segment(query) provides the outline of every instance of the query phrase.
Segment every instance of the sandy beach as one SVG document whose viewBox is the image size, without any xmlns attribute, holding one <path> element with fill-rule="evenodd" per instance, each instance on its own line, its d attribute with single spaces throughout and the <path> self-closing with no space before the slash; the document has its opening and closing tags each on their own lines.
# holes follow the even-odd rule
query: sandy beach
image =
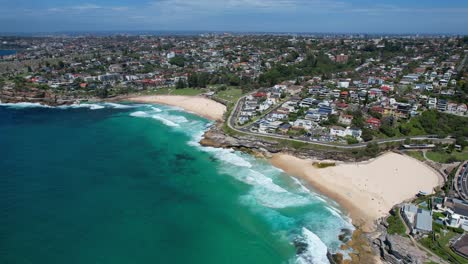
<svg viewBox="0 0 468 264">
<path fill-rule="evenodd" d="M 226 106 L 222 104 L 204 97 L 200 96 L 186 96 L 164 95 L 158 95 L 156 96 L 140 96 L 132 97 L 125 99 L 127 100 L 140 103 L 154 103 L 167 105 L 180 107 L 185 110 L 212 120 L 221 121 L 226 110 Z"/>
<path fill-rule="evenodd" d="M 413 197 L 420 191 L 432 193 L 434 188 L 442 183 L 441 176 L 429 167 L 413 158 L 390 152 L 369 161 L 357 163 L 339 163 L 335 166 L 320 169 L 313 166 L 313 160 L 306 160 L 283 154 L 277 154 L 272 157 L 272 164 L 294 176 L 304 179 L 315 189 L 339 203 L 350 215 L 355 225 L 359 226 L 365 231 L 373 231 L 375 220 L 387 215 L 390 209 L 395 205 Z"/>
</svg>

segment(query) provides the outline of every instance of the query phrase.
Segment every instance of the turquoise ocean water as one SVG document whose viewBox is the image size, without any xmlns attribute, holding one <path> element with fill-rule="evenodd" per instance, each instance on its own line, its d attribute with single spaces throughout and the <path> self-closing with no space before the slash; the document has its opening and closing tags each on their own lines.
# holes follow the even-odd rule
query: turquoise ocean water
<svg viewBox="0 0 468 264">
<path fill-rule="evenodd" d="M 348 220 L 336 204 L 307 189 L 298 181 L 262 160 L 232 150 L 203 147 L 197 144 L 204 131 L 211 125 L 210 121 L 168 106 L 105 103 L 53 108 L 24 103 L 0 106 L 0 263 L 61 263 L 98 263 L 102 264 L 143 263 L 328 263 L 325 251 L 338 252 L 341 242 L 337 239 L 343 228 L 353 229 Z"/>
</svg>

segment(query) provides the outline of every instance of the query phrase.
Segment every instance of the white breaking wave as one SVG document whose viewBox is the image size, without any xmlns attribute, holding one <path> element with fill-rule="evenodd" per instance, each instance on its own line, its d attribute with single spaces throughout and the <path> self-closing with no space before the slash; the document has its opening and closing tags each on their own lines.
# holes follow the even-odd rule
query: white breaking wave
<svg viewBox="0 0 468 264">
<path fill-rule="evenodd" d="M 152 118 L 160 121 L 164 124 L 171 127 L 178 127 L 179 125 L 167 119 L 157 115 L 152 115 Z"/>
<path fill-rule="evenodd" d="M 289 233 L 300 224 L 299 228 L 303 228 L 301 236 L 307 245 L 307 251 L 296 258 L 295 263 L 329 263 L 327 257 L 327 245 L 329 245 L 332 251 L 339 251 L 340 242 L 337 238 L 342 228 L 348 227 L 347 220 L 335 206 L 328 203 L 328 199 L 322 197 L 306 188 L 301 181 L 294 178 L 289 179 L 285 176 L 283 171 L 243 153 L 229 149 L 218 148 L 201 146 L 199 143 L 208 127 L 214 124 L 184 117 L 182 113 L 175 113 L 183 109 L 165 106 L 157 107 L 151 106 L 129 114 L 135 117 L 152 118 L 157 120 L 179 132 L 189 135 L 190 139 L 187 144 L 209 154 L 220 162 L 218 169 L 221 173 L 228 175 L 250 186 L 247 192 L 239 197 L 239 201 L 264 217 L 272 226 L 275 231 Z M 281 211 L 286 208 L 294 208 L 322 204 L 324 212 L 312 212 L 300 208 L 296 212 L 308 211 L 296 219 L 290 218 Z M 320 238 L 310 230 L 317 232 L 322 237 Z"/>
<path fill-rule="evenodd" d="M 163 111 L 159 108 L 155 107 L 151 107 L 151 109 L 155 112 L 161 112 Z"/>
<path fill-rule="evenodd" d="M 206 152 L 211 153 L 219 160 L 225 163 L 226 163 L 237 166 L 251 168 L 252 164 L 240 156 L 236 154 L 234 150 L 230 149 L 225 149 L 209 147 L 201 147 L 200 149 Z"/>
<path fill-rule="evenodd" d="M 302 234 L 304 241 L 307 245 L 307 250 L 303 253 L 297 258 L 296 263 L 301 264 L 311 264 L 309 263 L 318 264 L 328 264 L 330 263 L 327 257 L 328 250 L 326 245 L 322 241 L 316 234 L 306 228 L 302 227 Z"/>
<path fill-rule="evenodd" d="M 147 113 L 143 111 L 137 111 L 130 114 L 130 115 L 134 117 L 150 117 L 152 116 Z"/>
<path fill-rule="evenodd" d="M 186 123 L 189 122 L 188 119 L 182 116 L 163 115 L 160 115 L 166 119 L 178 124 L 182 123 Z"/>
<path fill-rule="evenodd" d="M 329 206 L 324 207 L 332 214 L 337 217 L 341 218 L 341 216 L 338 210 Z"/>
<path fill-rule="evenodd" d="M 143 105 L 136 105 L 132 104 L 132 105 L 113 103 L 103 102 L 105 103 L 80 103 L 67 105 L 53 106 L 44 105 L 39 103 L 22 102 L 18 103 L 0 103 L 0 106 L 5 106 L 13 108 L 51 108 L 64 109 L 68 109 L 87 108 L 91 110 L 97 110 L 107 108 L 121 109 L 125 109 L 134 108 L 142 106 Z"/>
<path fill-rule="evenodd" d="M 283 208 L 299 207 L 306 206 L 311 204 L 310 200 L 304 197 L 299 196 L 289 192 L 280 192 L 282 193 L 268 191 L 262 188 L 256 187 L 251 193 L 256 199 L 258 203 L 266 207 L 270 208 L 274 208 L 278 209 Z"/>
<path fill-rule="evenodd" d="M 103 109 L 106 107 L 98 104 L 91 104 L 89 107 L 89 109 L 94 110 Z"/>
<path fill-rule="evenodd" d="M 137 105 L 129 105 L 125 104 L 111 103 L 102 103 L 106 106 L 108 106 L 112 108 L 121 109 L 127 109 L 131 108 L 140 107 Z"/>
<path fill-rule="evenodd" d="M 38 103 L 21 102 L 19 103 L 0 103 L 0 106 L 4 106 L 14 108 L 52 108 L 51 106 L 45 105 Z"/>
</svg>

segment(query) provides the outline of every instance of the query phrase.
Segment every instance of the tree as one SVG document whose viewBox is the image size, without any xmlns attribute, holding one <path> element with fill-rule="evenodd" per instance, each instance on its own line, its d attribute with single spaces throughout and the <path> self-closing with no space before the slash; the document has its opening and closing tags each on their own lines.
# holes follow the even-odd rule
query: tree
<svg viewBox="0 0 468 264">
<path fill-rule="evenodd" d="M 240 78 L 239 77 L 235 75 L 231 75 L 229 78 L 229 85 L 235 86 L 239 86 L 240 82 Z"/>
<path fill-rule="evenodd" d="M 65 63 L 63 61 L 59 61 L 58 64 L 59 69 L 63 69 L 65 67 Z"/>
<path fill-rule="evenodd" d="M 176 89 L 181 89 L 186 88 L 186 83 L 183 79 L 179 78 L 179 79 L 176 83 Z"/>
<path fill-rule="evenodd" d="M 346 136 L 345 138 L 347 142 L 347 143 L 351 145 L 352 144 L 357 144 L 359 142 L 355 137 L 351 136 Z"/>
<path fill-rule="evenodd" d="M 188 78 L 188 86 L 191 87 L 198 87 L 199 83 L 198 85 L 198 74 L 194 73 L 192 74 L 190 74 Z"/>
<path fill-rule="evenodd" d="M 107 87 L 103 87 L 105 88 L 100 88 L 96 89 L 96 96 L 98 96 L 100 98 L 107 98 L 108 96 L 108 91 Z"/>
<path fill-rule="evenodd" d="M 198 75 L 198 87 L 205 88 L 207 85 L 209 81 L 210 75 L 208 73 L 204 72 L 203 72 L 199 74 Z"/>
<path fill-rule="evenodd" d="M 378 144 L 374 142 L 370 143 L 369 142 L 364 150 L 364 153 L 365 155 L 370 157 L 374 157 L 378 154 L 380 150 Z"/>
<path fill-rule="evenodd" d="M 361 138 L 366 142 L 371 141 L 373 139 L 373 135 L 372 130 L 368 128 L 364 128 L 363 130 L 362 128 L 362 133 Z"/>
<path fill-rule="evenodd" d="M 185 65 L 185 59 L 181 56 L 176 56 L 172 58 L 169 61 L 170 64 L 175 65 L 179 67 L 184 67 Z"/>
<path fill-rule="evenodd" d="M 394 137 L 396 133 L 395 132 L 393 128 L 393 127 L 390 126 L 386 124 L 382 124 L 384 125 L 381 125 L 380 130 L 381 132 L 389 137 Z"/>
<path fill-rule="evenodd" d="M 363 116 L 361 111 L 359 110 L 357 110 L 352 113 L 353 117 L 352 122 L 351 122 L 353 127 L 362 128 L 363 128 L 365 124 Z"/>
</svg>

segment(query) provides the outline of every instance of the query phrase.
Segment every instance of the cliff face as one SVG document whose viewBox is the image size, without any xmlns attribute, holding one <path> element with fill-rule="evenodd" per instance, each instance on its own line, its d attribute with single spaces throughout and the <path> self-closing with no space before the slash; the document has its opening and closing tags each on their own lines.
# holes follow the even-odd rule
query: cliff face
<svg viewBox="0 0 468 264">
<path fill-rule="evenodd" d="M 38 103 L 48 105 L 61 105 L 74 103 L 75 99 L 71 97 L 58 95 L 50 91 L 34 88 L 29 88 L 26 90 L 18 90 L 5 88 L 0 90 L 0 101 L 3 103 L 12 103 L 25 102 Z"/>
<path fill-rule="evenodd" d="M 253 152 L 261 156 L 268 157 L 275 153 L 284 153 L 291 154 L 300 158 L 308 158 L 321 160 L 328 159 L 344 161 L 357 161 L 348 153 L 330 149 L 293 148 L 291 147 L 285 146 L 274 140 L 267 140 L 260 138 L 246 135 L 244 136 L 232 136 L 225 134 L 222 128 L 222 124 L 218 124 L 212 127 L 204 134 L 204 138 L 199 143 L 206 146 L 225 148 L 231 148 L 249 152 Z"/>
</svg>

